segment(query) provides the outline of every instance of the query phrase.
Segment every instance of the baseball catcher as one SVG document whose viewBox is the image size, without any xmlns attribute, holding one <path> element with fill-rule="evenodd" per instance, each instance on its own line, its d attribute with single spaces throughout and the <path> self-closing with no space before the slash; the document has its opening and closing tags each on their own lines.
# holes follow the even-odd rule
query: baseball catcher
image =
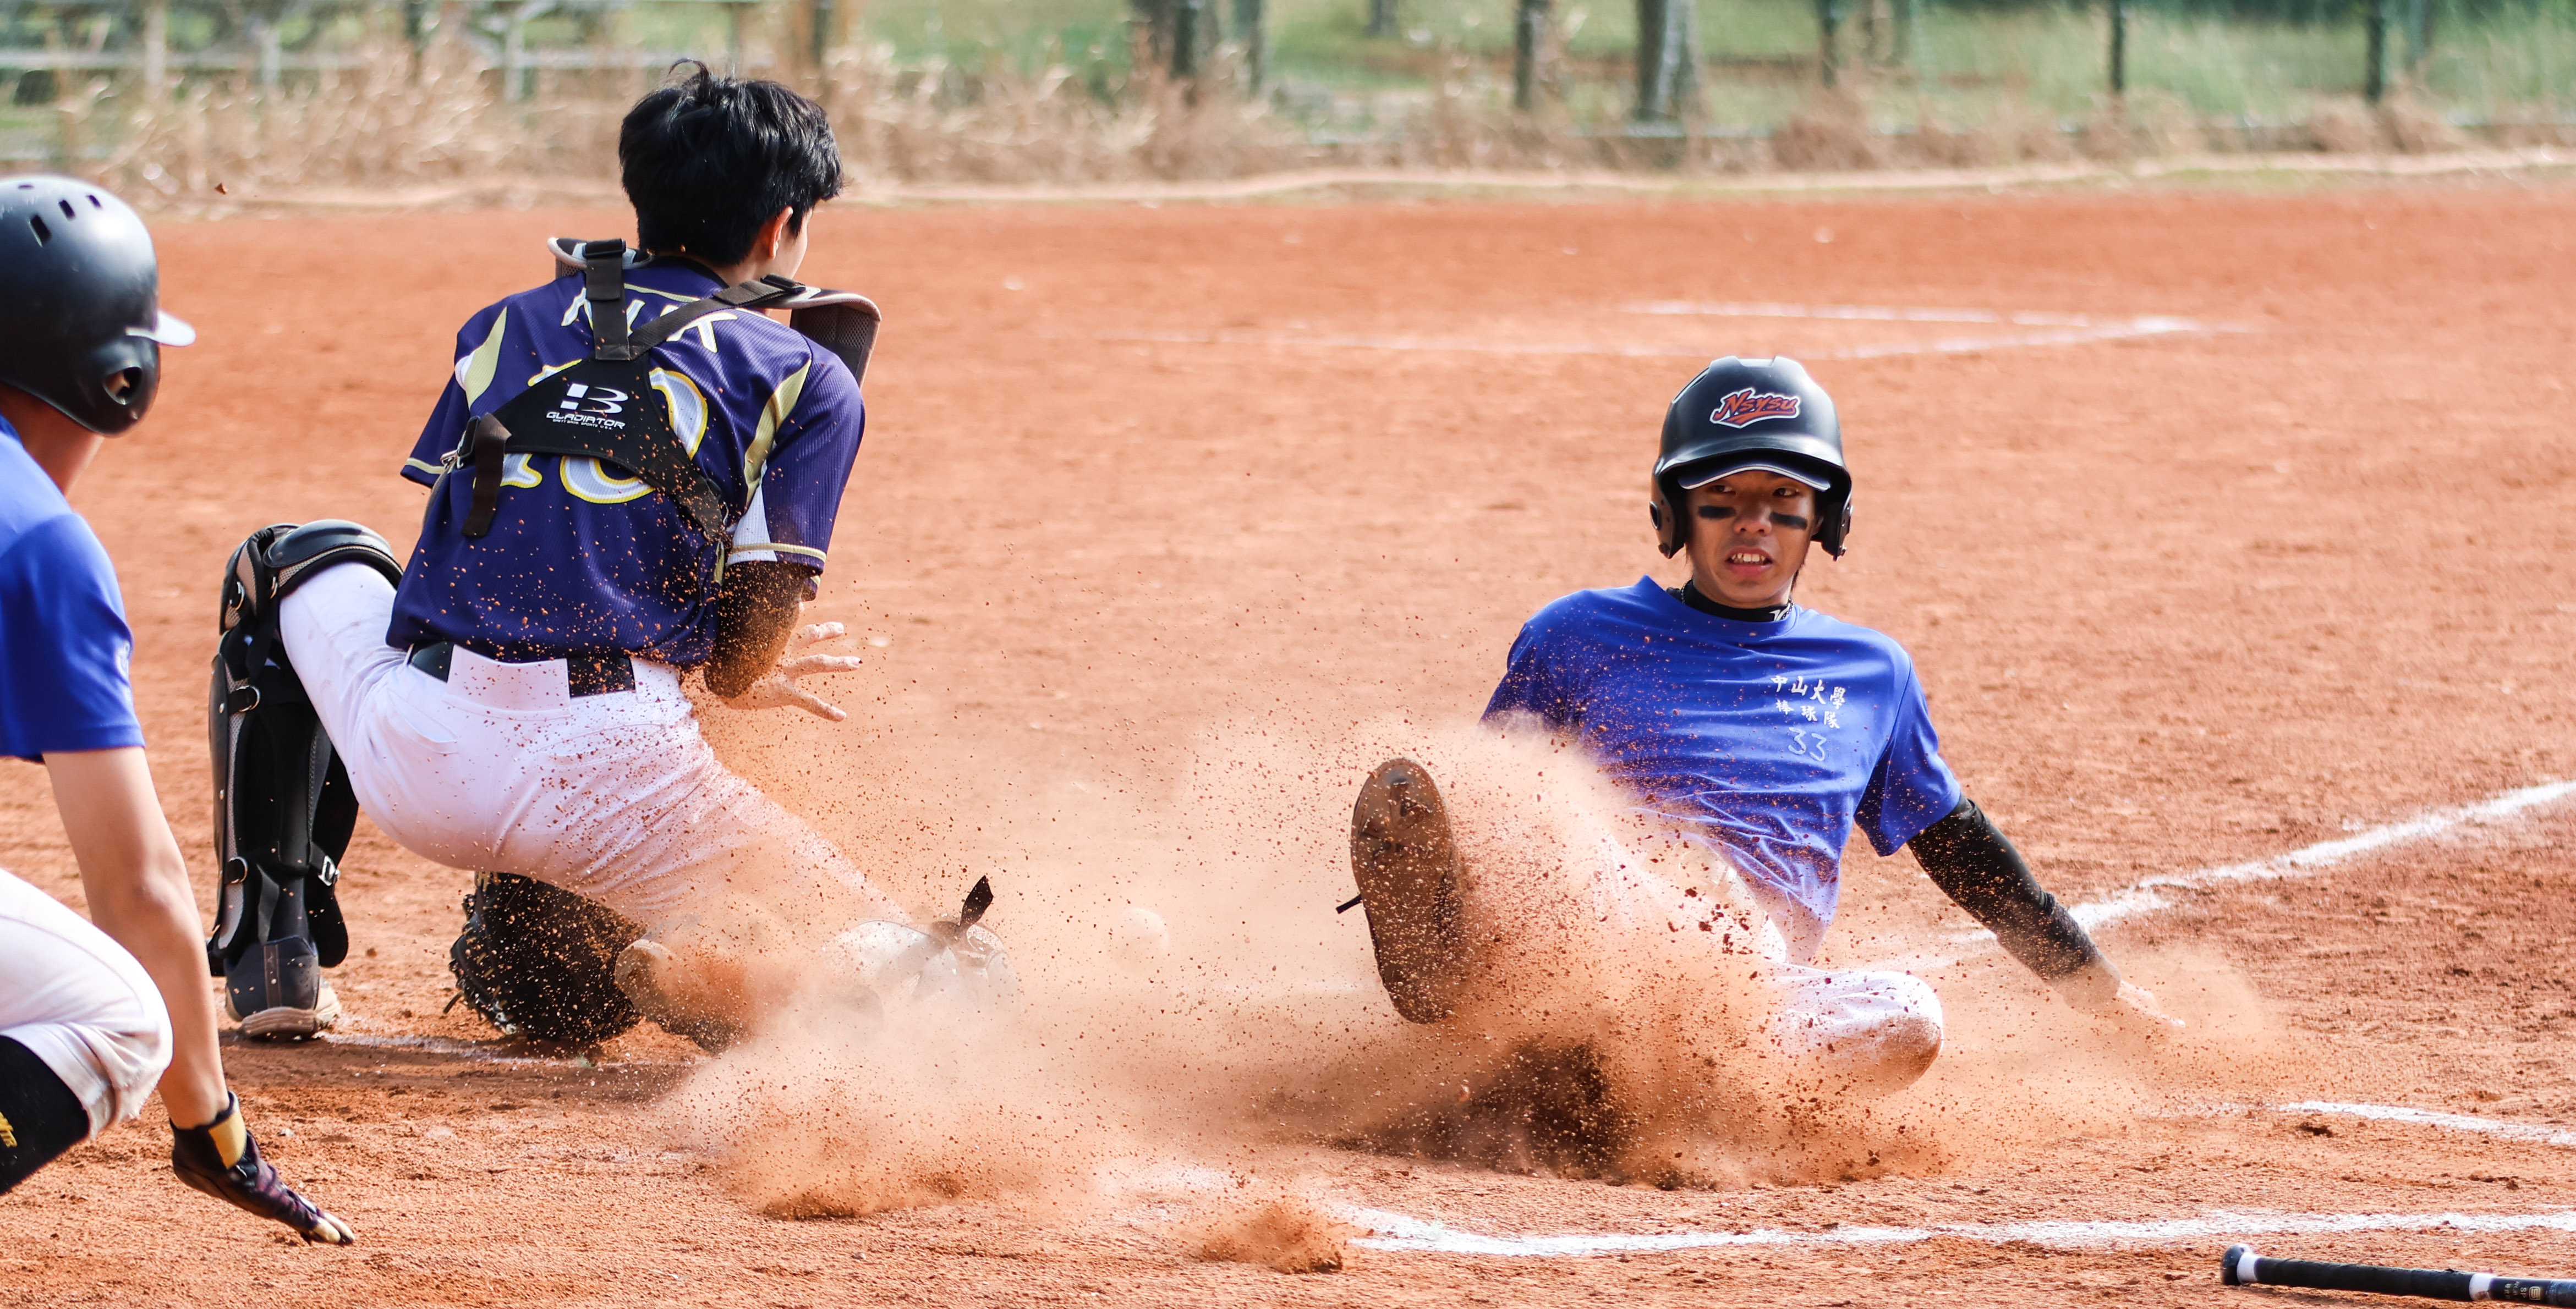
<svg viewBox="0 0 2576 1309">
<path fill-rule="evenodd" d="M 844 719 L 798 679 L 858 666 L 825 647 L 842 629 L 797 622 L 822 570 L 864 425 L 859 385 L 879 318 L 865 298 L 797 284 L 815 207 L 841 190 L 840 158 L 821 109 L 779 85 L 714 77 L 702 68 L 640 100 L 623 122 L 618 153 L 640 240 L 550 241 L 554 278 L 475 313 L 459 333 L 452 375 L 402 471 L 430 489 L 421 532 L 407 567 L 368 529 L 338 520 L 265 528 L 239 547 L 227 572 L 210 713 L 224 872 L 221 919 L 208 953 L 247 1036 L 306 1036 L 334 1022 L 339 1003 L 320 973 L 348 948 L 334 885 L 357 809 L 424 858 L 481 872 L 452 958 L 461 997 L 506 1031 L 566 1041 L 598 1041 L 643 1018 L 717 1048 L 781 1005 L 819 1002 L 871 1013 L 885 990 L 1006 996 L 1012 975 L 995 939 L 973 923 L 991 894 L 981 888 L 960 918 L 921 931 L 822 836 L 716 760 L 681 684 L 688 673 L 737 709 L 795 708 Z"/>
<path fill-rule="evenodd" d="M 1864 1095 L 1901 1089 L 1928 1069 L 1942 1044 L 1942 1010 L 1932 988 L 1910 975 L 1810 967 L 1837 909 L 1841 855 L 1856 823 L 1882 856 L 1909 847 L 1932 880 L 2070 1004 L 2149 1034 L 2179 1027 L 2110 963 L 1962 788 L 1944 761 L 1909 654 L 1891 638 L 1797 605 L 1792 591 L 1813 546 L 1839 558 L 1851 533 L 1853 485 L 1832 400 L 1796 361 L 1728 358 L 1712 363 L 1671 401 L 1650 482 L 1650 511 L 1663 555 L 1687 555 L 1688 581 L 1577 592 L 1546 605 L 1523 626 L 1484 717 L 1490 725 L 1533 724 L 1601 769 L 1657 843 L 1651 850 L 1615 833 L 1564 853 L 1596 931 L 1647 952 L 1671 978 L 1694 972 L 1760 978 L 1769 992 L 1768 1038 L 1787 1058 Z M 1515 944 L 1501 886 L 1469 864 L 1434 780 L 1413 760 L 1391 759 L 1369 775 L 1353 811 L 1352 862 L 1384 986 L 1405 1019 L 1448 1023 L 1510 1003 L 1491 980 Z"/>
<path fill-rule="evenodd" d="M 0 753 L 44 765 L 95 925 L 23 881 L 0 871 L 0 1193 L 118 1120 L 136 1117 L 156 1087 L 173 1124 L 172 1166 L 187 1185 L 296 1230 L 307 1242 L 350 1244 L 351 1228 L 295 1192 L 263 1157 L 226 1082 L 213 1009 L 204 989 L 195 937 L 201 926 L 183 857 L 163 816 L 146 762 L 128 674 L 132 643 L 112 562 L 64 495 L 104 441 L 142 421 L 157 392 L 161 347 L 190 345 L 195 331 L 158 307 L 157 257 L 142 221 L 111 193 L 71 177 L 0 177 L 0 302 L 14 307 L 0 317 Z"/>
</svg>

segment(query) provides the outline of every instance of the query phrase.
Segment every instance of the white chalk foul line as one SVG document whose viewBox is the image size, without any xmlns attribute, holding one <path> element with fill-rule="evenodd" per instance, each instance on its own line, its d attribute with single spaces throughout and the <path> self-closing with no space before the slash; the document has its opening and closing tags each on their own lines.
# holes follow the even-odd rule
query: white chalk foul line
<svg viewBox="0 0 2576 1309">
<path fill-rule="evenodd" d="M 2271 857 L 2179 873 L 2151 876 L 2091 901 L 2070 905 L 2070 912 L 2087 931 L 2172 905 L 2163 892 L 2308 876 L 2381 850 L 2443 835 L 2463 827 L 2499 822 L 2576 793 L 2576 779 L 2525 786 L 2467 805 L 2443 809 Z M 1858 966 L 1922 970 L 1945 967 L 1958 961 L 1955 956 L 1925 952 Z M 1945 946 L 1966 947 L 1993 944 L 1992 932 L 1980 928 L 1960 931 L 1941 938 Z"/>
<path fill-rule="evenodd" d="M 2467 1234 L 2545 1229 L 2576 1232 L 2576 1211 L 2519 1214 L 2395 1213 L 2334 1214 L 2212 1210 L 2190 1217 L 2169 1219 L 1946 1224 L 1932 1227 L 1838 1227 L 1817 1231 L 1758 1229 L 1736 1232 L 1514 1236 L 1488 1235 L 1387 1211 L 1345 1207 L 1337 1215 L 1371 1233 L 1352 1243 L 1378 1250 L 1531 1258 L 1577 1257 L 1735 1247 L 1903 1245 L 1943 1237 L 1998 1244 L 2021 1242 L 2060 1247 L 2086 1247 L 2121 1243 L 2165 1244 L 2238 1236 L 2440 1229 Z"/>
<path fill-rule="evenodd" d="M 1855 360 L 1907 355 L 1964 353 L 2243 329 L 2164 315 L 2106 319 L 2056 313 L 1848 305 L 1733 304 L 1681 302 L 1656 302 L 1621 307 L 1621 312 L 1652 315 L 1898 322 L 1974 323 L 2042 329 L 1916 341 L 1899 341 L 1798 352 L 1807 359 Z M 1095 339 L 1111 342 L 1228 345 L 1516 355 L 1587 355 L 1621 357 L 1708 357 L 1708 347 L 1604 342 L 1506 342 L 1471 337 L 1268 332 L 1221 329 L 1206 331 L 1125 331 L 1098 334 Z"/>
<path fill-rule="evenodd" d="M 2078 922 L 2090 929 L 2171 904 L 2160 891 L 2199 889 L 2234 883 L 2287 879 L 2309 875 L 2378 851 L 2442 835 L 2462 827 L 2504 820 L 2576 793 L 2576 780 L 2563 780 L 2515 789 L 2476 803 L 2440 810 L 2275 856 L 2175 874 L 2153 876 L 2072 909 Z"/>
<path fill-rule="evenodd" d="M 2564 1147 L 2576 1147 L 2576 1132 L 2550 1126 L 2484 1119 L 2472 1116 L 2405 1107 L 2356 1103 L 2305 1101 L 2276 1106 L 2282 1112 L 2345 1116 L 2433 1127 Z"/>
<path fill-rule="evenodd" d="M 2576 1211 L 2516 1214 L 2328 1214 L 2214 1209 L 2188 1218 L 1948 1224 L 1926 1227 L 1837 1226 L 1808 1232 L 1756 1227 L 1740 1231 L 1495 1236 L 1386 1210 L 1335 1205 L 1336 1215 L 1369 1231 L 1354 1243 L 1381 1250 L 1511 1257 L 1575 1257 L 1733 1247 L 1886 1245 L 1949 1237 L 2000 1244 L 2018 1240 L 2065 1248 L 2123 1243 L 2168 1243 L 2228 1236 L 2443 1229 L 2470 1233 L 2546 1229 L 2576 1232 Z M 2554 1146 L 2576 1147 L 2576 1131 L 2398 1106 L 2305 1100 L 2271 1107 L 2274 1112 L 2335 1115 L 2469 1132 Z M 2228 1112 L 2232 1106 L 2214 1106 L 2207 1112 Z"/>
</svg>

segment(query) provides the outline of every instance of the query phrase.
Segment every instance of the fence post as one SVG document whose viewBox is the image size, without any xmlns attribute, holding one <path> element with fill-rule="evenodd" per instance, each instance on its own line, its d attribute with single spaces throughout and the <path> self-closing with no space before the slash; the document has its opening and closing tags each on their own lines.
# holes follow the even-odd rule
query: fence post
<svg viewBox="0 0 2576 1309">
<path fill-rule="evenodd" d="M 830 57 L 836 34 L 837 6 L 834 0 L 811 0 L 808 17 L 811 28 L 808 53 L 814 72 L 816 89 L 823 102 L 828 103 L 830 90 L 828 75 Z"/>
<path fill-rule="evenodd" d="M 2424 66 L 2430 55 L 2432 32 L 2432 0 L 2410 0 L 2406 20 L 2407 51 L 2406 66 L 2410 80 L 2420 83 Z"/>
<path fill-rule="evenodd" d="M 275 92 L 281 84 L 282 39 L 272 18 L 265 14 L 254 11 L 244 23 L 255 60 L 256 85 L 264 92 Z"/>
<path fill-rule="evenodd" d="M 2370 0 L 2367 12 L 2366 66 L 2364 92 L 2367 101 L 2374 104 L 2382 101 L 2386 86 L 2386 42 L 2388 23 L 2387 0 Z"/>
<path fill-rule="evenodd" d="M 2125 59 L 2127 7 L 2123 0 L 2106 0 L 2109 17 L 2109 33 L 2108 84 L 2111 95 L 2116 98 L 2124 96 L 2126 85 Z"/>
<path fill-rule="evenodd" d="M 1256 93 L 1262 90 L 1266 81 L 1267 41 L 1264 0 L 1232 0 L 1232 19 L 1237 39 L 1244 51 L 1249 89 Z"/>
<path fill-rule="evenodd" d="M 1536 109 L 1543 39 L 1549 18 L 1550 0 L 1517 0 L 1516 8 L 1513 85 L 1513 105 L 1516 111 L 1529 112 Z"/>
<path fill-rule="evenodd" d="M 1820 75 L 1822 85 L 1830 90 L 1837 85 L 1839 60 L 1838 47 L 1838 30 L 1842 15 L 1834 0 L 1818 0 L 1818 15 L 1820 26 Z"/>
<path fill-rule="evenodd" d="M 1204 0 L 1173 0 L 1173 29 L 1169 68 L 1173 81 L 1186 84 L 1194 80 L 1198 70 L 1198 48 L 1201 38 L 1201 19 Z"/>
<path fill-rule="evenodd" d="M 745 0 L 726 0 L 725 6 L 728 28 L 728 74 L 739 77 L 744 72 L 746 9 Z"/>
<path fill-rule="evenodd" d="M 146 101 L 157 108 L 167 100 L 168 38 L 168 0 L 146 0 L 142 7 L 141 40 L 141 79 Z"/>
<path fill-rule="evenodd" d="M 1637 65 L 1638 84 L 1634 117 L 1639 122 L 1665 122 L 1693 115 L 1698 97 L 1695 8 L 1693 0 L 1638 0 Z"/>
<path fill-rule="evenodd" d="M 519 15 L 525 6 L 520 6 L 513 9 L 505 21 L 501 59 L 501 72 L 505 100 L 515 102 L 527 99 L 526 89 L 522 83 L 521 70 L 524 58 L 524 25 Z"/>
</svg>

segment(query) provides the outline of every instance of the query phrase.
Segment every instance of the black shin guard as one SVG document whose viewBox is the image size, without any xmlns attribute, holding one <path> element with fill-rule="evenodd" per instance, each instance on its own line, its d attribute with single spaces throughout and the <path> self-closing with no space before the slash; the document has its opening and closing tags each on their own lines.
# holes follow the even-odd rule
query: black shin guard
<svg viewBox="0 0 2576 1309">
<path fill-rule="evenodd" d="M 215 929 L 207 947 L 210 970 L 226 980 L 227 1007 L 248 1036 L 308 1036 L 335 1021 L 338 1008 L 319 972 L 342 961 L 349 942 L 333 889 L 358 811 L 350 781 L 278 636 L 278 604 L 303 581 L 341 563 L 364 563 L 398 583 L 401 570 L 383 539 L 357 524 L 328 520 L 305 525 L 278 524 L 253 535 L 234 554 L 225 576 L 219 651 L 214 662 L 209 709 L 210 750 L 214 771 L 216 841 L 222 876 Z"/>
<path fill-rule="evenodd" d="M 85 1105 L 43 1060 L 14 1039 L 0 1037 L 0 1195 L 6 1192 L 88 1137 L 90 1125 Z"/>
</svg>

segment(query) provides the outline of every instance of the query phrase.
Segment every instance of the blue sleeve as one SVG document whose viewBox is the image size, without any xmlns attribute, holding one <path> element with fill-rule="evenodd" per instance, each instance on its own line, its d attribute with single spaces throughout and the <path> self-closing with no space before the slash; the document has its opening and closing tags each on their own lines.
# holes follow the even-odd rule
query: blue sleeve
<svg viewBox="0 0 2576 1309">
<path fill-rule="evenodd" d="M 1554 643 L 1539 619 L 1534 619 L 1523 626 L 1510 651 L 1505 673 L 1492 696 L 1482 718 L 1487 722 L 1518 714 L 1535 715 L 1553 731 L 1573 730 L 1577 712 L 1562 678 L 1558 660 L 1550 657 Z"/>
<path fill-rule="evenodd" d="M 480 311 L 458 331 L 454 368 L 401 471 L 403 477 L 423 485 L 434 485 L 443 470 L 441 460 L 456 448 L 467 423 L 477 410 L 478 402 L 489 400 L 486 409 L 523 388 L 517 384 L 494 386 L 513 370 L 525 375 L 534 361 L 525 333 L 511 334 L 511 310 L 507 302 Z"/>
<path fill-rule="evenodd" d="M 730 561 L 777 560 L 803 564 L 819 573 L 825 567 L 840 505 L 862 440 L 866 413 L 857 386 L 846 366 L 836 357 L 816 349 L 804 367 L 780 385 L 770 405 L 785 412 L 767 446 L 758 481 L 734 534 Z"/>
<path fill-rule="evenodd" d="M 1886 748 L 1878 760 L 1855 816 L 1879 856 L 1887 857 L 1956 808 L 1962 795 L 1960 786 L 1939 753 L 1939 740 L 1930 720 L 1926 698 L 1909 659 L 1901 664 L 1894 722 Z"/>
<path fill-rule="evenodd" d="M 0 560 L 0 753 L 37 762 L 45 755 L 143 746 L 130 688 L 131 637 L 112 564 L 85 520 L 63 513 L 28 530 Z"/>
</svg>

